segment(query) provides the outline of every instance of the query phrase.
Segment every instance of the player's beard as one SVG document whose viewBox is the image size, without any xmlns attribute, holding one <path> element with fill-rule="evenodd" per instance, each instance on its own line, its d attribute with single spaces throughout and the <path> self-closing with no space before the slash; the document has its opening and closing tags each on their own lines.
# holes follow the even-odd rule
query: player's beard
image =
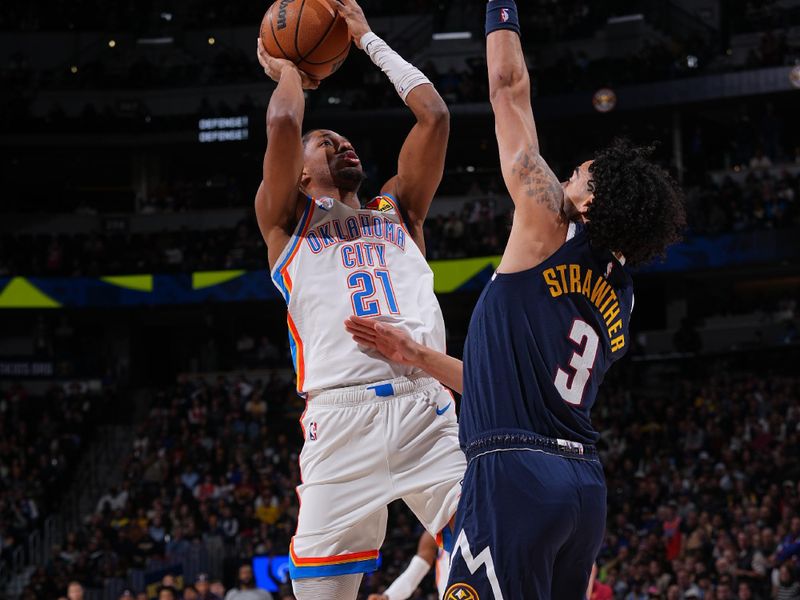
<svg viewBox="0 0 800 600">
<path fill-rule="evenodd" d="M 354 192 L 358 190 L 363 182 L 366 178 L 366 175 L 360 167 L 345 167 L 338 170 L 335 177 L 337 187 L 347 191 Z"/>
</svg>

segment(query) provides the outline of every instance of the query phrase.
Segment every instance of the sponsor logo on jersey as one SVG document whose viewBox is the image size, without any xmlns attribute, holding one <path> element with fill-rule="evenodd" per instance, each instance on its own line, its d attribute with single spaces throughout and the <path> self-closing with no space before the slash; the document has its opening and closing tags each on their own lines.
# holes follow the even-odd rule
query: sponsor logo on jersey
<svg viewBox="0 0 800 600">
<path fill-rule="evenodd" d="M 384 196 L 380 196 L 375 198 L 367 204 L 365 208 L 376 211 L 383 212 L 393 212 L 394 208 L 393 204 Z"/>
<path fill-rule="evenodd" d="M 457 583 L 450 586 L 445 593 L 444 600 L 480 600 L 479 596 L 475 589 L 467 584 L 461 583 Z"/>
<path fill-rule="evenodd" d="M 318 427 L 316 422 L 311 422 L 309 426 L 308 437 L 309 441 L 316 441 L 318 438 Z"/>
</svg>

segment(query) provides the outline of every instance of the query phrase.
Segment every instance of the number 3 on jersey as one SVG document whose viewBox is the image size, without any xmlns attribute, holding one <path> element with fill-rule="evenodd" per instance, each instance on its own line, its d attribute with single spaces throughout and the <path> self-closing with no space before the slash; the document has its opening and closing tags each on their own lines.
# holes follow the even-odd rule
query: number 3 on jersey
<svg viewBox="0 0 800 600">
<path fill-rule="evenodd" d="M 575 320 L 569 334 L 569 338 L 581 351 L 573 352 L 569 365 L 575 372 L 570 374 L 559 367 L 556 373 L 554 384 L 558 392 L 567 403 L 578 406 L 581 404 L 585 388 L 588 382 L 595 361 L 599 343 L 599 336 L 590 325 L 581 320 Z"/>
<path fill-rule="evenodd" d="M 383 291 L 383 298 L 390 314 L 399 314 L 399 312 L 389 272 L 381 269 L 373 273 L 366 271 L 357 271 L 349 275 L 347 282 L 349 288 L 355 290 L 351 295 L 353 310 L 356 316 L 365 317 L 376 316 L 382 314 L 380 299 L 375 299 L 376 292 L 375 279 L 377 279 Z"/>
</svg>

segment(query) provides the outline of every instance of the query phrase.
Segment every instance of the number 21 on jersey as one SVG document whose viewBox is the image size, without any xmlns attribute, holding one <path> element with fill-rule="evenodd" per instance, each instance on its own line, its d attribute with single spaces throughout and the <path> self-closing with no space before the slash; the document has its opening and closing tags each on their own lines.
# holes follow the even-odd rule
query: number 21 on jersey
<svg viewBox="0 0 800 600">
<path fill-rule="evenodd" d="M 347 279 L 348 288 L 352 289 L 351 299 L 354 315 L 361 317 L 377 316 L 385 313 L 382 306 L 391 314 L 400 314 L 389 271 L 384 269 L 377 269 L 372 272 L 364 270 L 351 273 Z M 376 293 L 379 287 L 382 293 Z"/>
<path fill-rule="evenodd" d="M 573 324 L 568 337 L 579 349 L 572 354 L 569 365 L 574 372 L 570 373 L 559 367 L 555 376 L 555 387 L 564 400 L 571 405 L 579 406 L 582 401 L 585 389 L 591 375 L 591 371 L 594 365 L 599 344 L 599 336 L 589 324 L 584 321 L 577 319 Z"/>
</svg>

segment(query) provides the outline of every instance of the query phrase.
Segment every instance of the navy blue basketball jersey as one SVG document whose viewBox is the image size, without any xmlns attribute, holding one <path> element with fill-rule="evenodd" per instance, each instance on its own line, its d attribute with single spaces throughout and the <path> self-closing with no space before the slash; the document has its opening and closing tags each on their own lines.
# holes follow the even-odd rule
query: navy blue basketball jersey
<svg viewBox="0 0 800 600">
<path fill-rule="evenodd" d="M 584 225 L 571 224 L 566 242 L 551 256 L 535 268 L 511 274 L 496 274 L 484 290 L 473 313 L 464 350 L 464 393 L 459 421 L 462 446 L 488 434 L 524 430 L 548 437 L 593 444 L 599 436 L 591 425 L 590 412 L 600 385 L 609 367 L 626 352 L 630 345 L 628 326 L 633 304 L 632 280 L 611 252 L 592 249 Z"/>
</svg>

